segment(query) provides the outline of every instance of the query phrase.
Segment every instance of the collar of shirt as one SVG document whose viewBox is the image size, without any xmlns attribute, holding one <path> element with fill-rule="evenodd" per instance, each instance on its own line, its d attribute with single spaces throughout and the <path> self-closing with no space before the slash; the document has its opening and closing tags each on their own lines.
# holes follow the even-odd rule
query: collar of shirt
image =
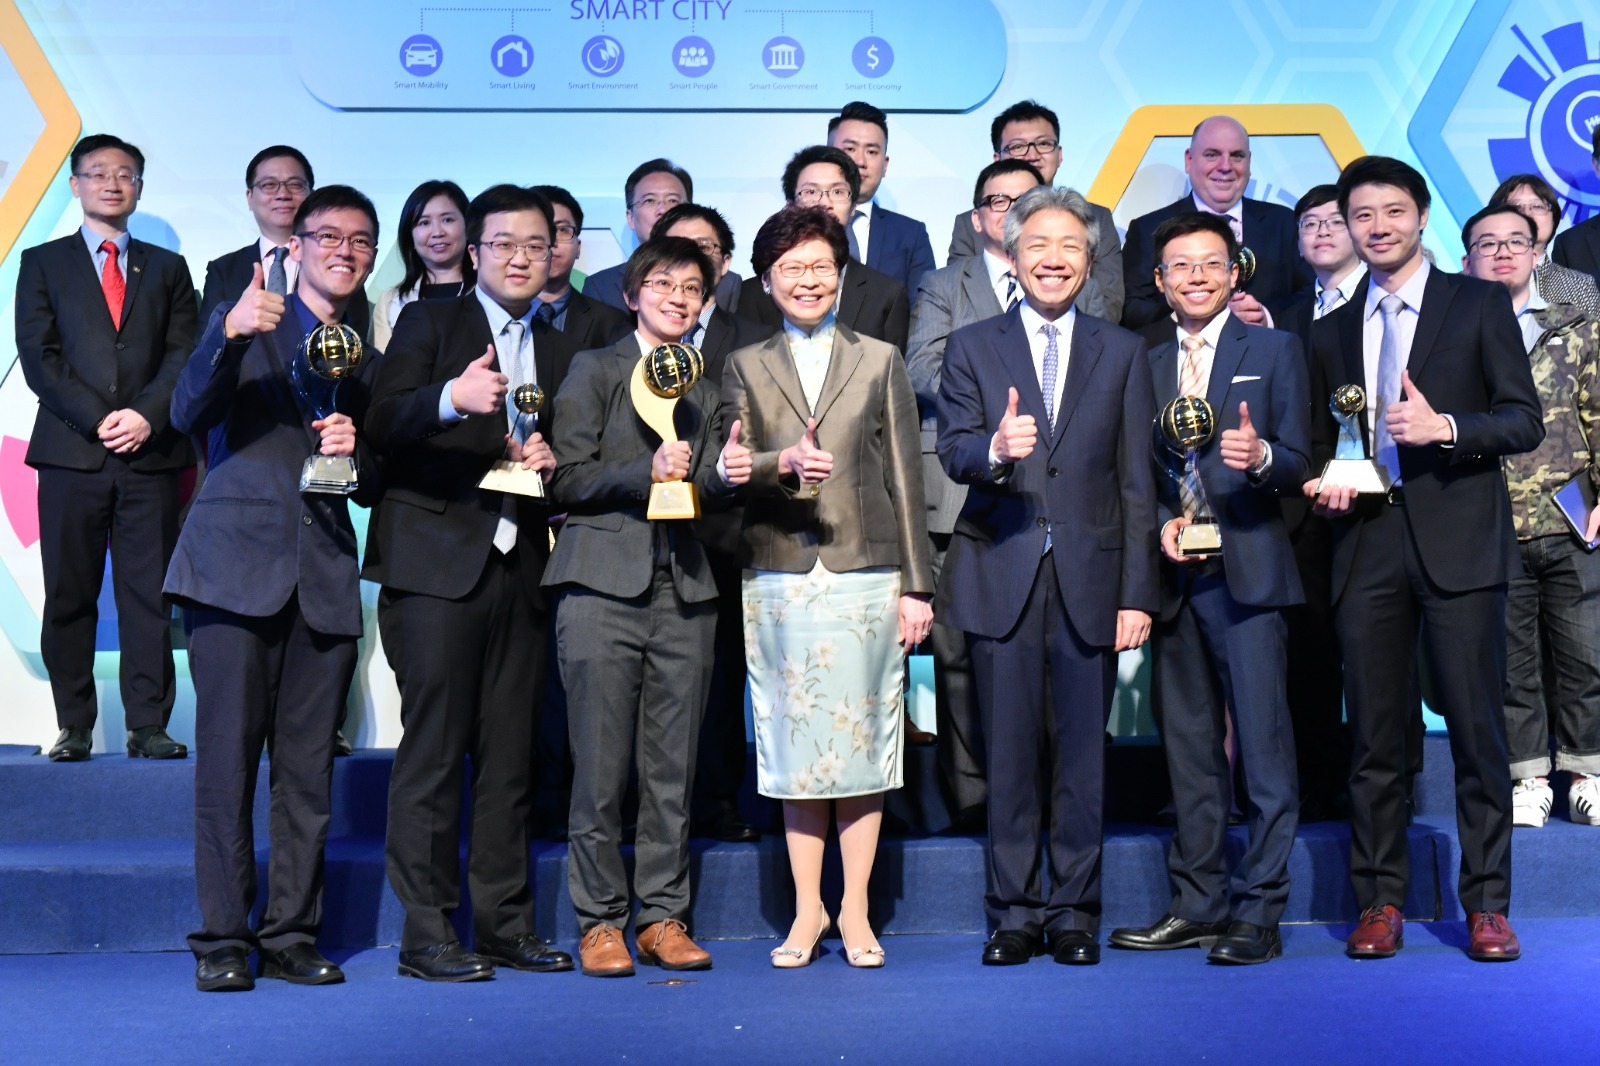
<svg viewBox="0 0 1600 1066">
<path fill-rule="evenodd" d="M 1005 287 L 1004 275 L 1012 270 L 1012 264 L 985 249 L 980 253 L 992 287 L 1000 298 L 1003 306 Z"/>
<path fill-rule="evenodd" d="M 1543 333 L 1543 327 L 1539 320 L 1538 312 L 1548 309 L 1549 304 L 1539 293 L 1535 285 L 1530 285 L 1528 297 L 1523 306 L 1517 310 L 1517 321 L 1524 343 L 1525 351 L 1531 355 Z"/>
<path fill-rule="evenodd" d="M 1366 265 L 1358 261 L 1355 267 L 1348 272 L 1344 277 L 1339 279 L 1330 287 L 1325 287 L 1319 278 L 1314 282 L 1315 298 L 1320 306 L 1322 293 L 1329 288 L 1337 291 L 1340 295 L 1339 306 L 1349 300 L 1360 283 L 1365 278 L 1367 270 Z"/>
<path fill-rule="evenodd" d="M 287 298 L 287 305 L 292 310 L 301 326 L 302 336 L 308 336 L 321 323 L 319 318 L 299 298 L 297 294 L 291 291 Z"/>
<path fill-rule="evenodd" d="M 1189 333 L 1180 326 L 1176 330 L 1179 347 L 1180 357 L 1183 350 L 1182 342 L 1184 338 L 1191 336 L 1198 336 L 1213 352 L 1217 350 L 1222 330 L 1230 315 L 1229 309 L 1225 307 L 1196 334 Z"/>
<path fill-rule="evenodd" d="M 511 314 L 481 288 L 475 288 L 473 291 L 484 310 L 488 320 L 492 337 L 498 339 L 508 322 L 512 320 Z M 519 319 L 524 325 L 524 337 L 531 337 L 531 323 L 535 307 L 531 306 Z"/>
<path fill-rule="evenodd" d="M 575 290 L 569 286 L 561 295 L 554 300 L 547 302 L 552 309 L 553 317 L 559 320 L 570 304 Z M 537 311 L 537 303 L 532 310 Z"/>
<path fill-rule="evenodd" d="M 107 239 L 92 230 L 88 225 L 84 224 L 80 228 L 80 233 L 86 244 L 91 255 L 94 259 L 97 267 L 103 266 L 100 248 L 101 244 Z M 112 239 L 118 251 L 119 266 L 125 263 L 130 245 L 130 234 L 125 231 Z"/>
<path fill-rule="evenodd" d="M 686 336 L 694 335 L 698 332 L 698 339 L 703 342 L 704 332 L 715 309 L 714 296 L 707 298 L 698 317 L 696 327 L 692 327 Z"/>
<path fill-rule="evenodd" d="M 262 263 L 264 284 L 271 270 L 273 250 L 278 247 L 287 247 L 287 245 L 274 245 L 266 236 L 261 236 L 258 240 L 258 256 Z M 298 274 L 299 264 L 286 250 L 283 262 L 289 291 L 294 291 Z"/>
<path fill-rule="evenodd" d="M 1431 266 L 1424 257 L 1415 273 L 1394 294 L 1402 299 L 1406 308 L 1416 314 L 1420 314 L 1420 306 Z M 1376 283 L 1369 286 L 1364 313 L 1364 319 L 1370 319 L 1379 313 L 1379 303 L 1389 293 Z"/>
<path fill-rule="evenodd" d="M 1226 211 L 1220 212 L 1216 211 L 1199 198 L 1197 194 L 1191 192 L 1191 198 L 1197 212 L 1218 215 L 1231 218 L 1239 223 L 1242 229 L 1242 198 Z"/>
<path fill-rule="evenodd" d="M 791 350 L 797 346 L 814 347 L 825 343 L 830 353 L 837 319 L 832 311 L 815 327 L 809 332 L 802 329 L 786 319 L 783 324 L 784 332 L 790 342 Z"/>
<path fill-rule="evenodd" d="M 1021 323 L 1026 333 L 1037 377 L 1042 389 L 1043 379 L 1044 354 L 1047 339 L 1040 330 L 1046 321 L 1029 303 L 1025 296 L 1020 306 Z M 1070 306 L 1067 312 L 1053 322 L 1059 331 L 1057 340 L 1059 365 L 1058 370 L 1058 389 L 1064 384 L 1067 358 L 1070 351 L 1077 309 Z"/>
</svg>

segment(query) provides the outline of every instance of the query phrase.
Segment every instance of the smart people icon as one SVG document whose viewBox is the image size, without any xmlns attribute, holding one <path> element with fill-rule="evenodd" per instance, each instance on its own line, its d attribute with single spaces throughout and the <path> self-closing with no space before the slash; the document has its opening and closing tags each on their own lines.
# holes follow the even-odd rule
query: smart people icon
<svg viewBox="0 0 1600 1066">
<path fill-rule="evenodd" d="M 695 78 L 701 77 L 710 72 L 715 61 L 715 51 L 710 41 L 701 36 L 688 36 L 681 39 L 673 46 L 672 53 L 674 67 L 683 76 Z"/>
</svg>

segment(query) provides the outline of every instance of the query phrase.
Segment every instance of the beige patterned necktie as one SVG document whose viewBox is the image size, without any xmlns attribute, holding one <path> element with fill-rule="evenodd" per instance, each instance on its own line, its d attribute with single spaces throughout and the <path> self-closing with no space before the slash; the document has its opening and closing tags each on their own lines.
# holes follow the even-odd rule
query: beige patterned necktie
<svg viewBox="0 0 1600 1066">
<path fill-rule="evenodd" d="M 1179 396 L 1204 397 L 1206 389 L 1201 377 L 1200 354 L 1207 344 L 1203 338 L 1195 336 L 1184 336 L 1181 341 L 1184 356 L 1180 377 Z M 1179 484 L 1179 493 L 1185 516 L 1192 520 L 1201 514 L 1200 502 L 1203 498 L 1197 467 L 1197 461 L 1191 460 L 1186 465 L 1184 475 Z"/>
</svg>

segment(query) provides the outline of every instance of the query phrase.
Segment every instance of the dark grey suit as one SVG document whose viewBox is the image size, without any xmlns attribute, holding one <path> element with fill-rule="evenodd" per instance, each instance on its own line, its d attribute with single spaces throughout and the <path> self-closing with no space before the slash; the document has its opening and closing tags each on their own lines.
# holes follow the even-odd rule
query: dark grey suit
<svg viewBox="0 0 1600 1066">
<path fill-rule="evenodd" d="M 1115 322 L 1119 320 L 1124 304 L 1124 272 L 1121 241 L 1113 216 L 1107 208 L 1090 203 L 1099 227 L 1099 238 L 1092 250 L 1094 258 L 1089 276 L 1074 304 L 1079 311 Z M 946 265 L 952 265 L 962 258 L 980 255 L 982 239 L 973 228 L 970 211 L 964 211 L 956 215 Z"/>
<path fill-rule="evenodd" d="M 552 405 L 557 468 L 547 485 L 552 502 L 569 514 L 541 583 L 560 589 L 555 626 L 558 659 L 566 692 L 574 771 L 569 820 L 569 890 L 583 930 L 602 922 L 621 928 L 629 915 L 628 883 L 620 851 L 622 801 L 637 736 L 639 805 L 634 886 L 641 905 L 636 927 L 689 916 L 688 799 L 694 772 L 698 734 L 711 676 L 717 589 L 705 551 L 686 521 L 650 521 L 646 516 L 653 458 L 661 439 L 639 417 L 629 391 L 642 351 L 634 333 L 610 347 L 580 353 Z M 719 451 L 718 392 L 703 381 L 677 403 L 673 416 L 679 437 L 691 444 L 690 477 L 706 507 L 729 492 L 715 469 Z"/>
</svg>

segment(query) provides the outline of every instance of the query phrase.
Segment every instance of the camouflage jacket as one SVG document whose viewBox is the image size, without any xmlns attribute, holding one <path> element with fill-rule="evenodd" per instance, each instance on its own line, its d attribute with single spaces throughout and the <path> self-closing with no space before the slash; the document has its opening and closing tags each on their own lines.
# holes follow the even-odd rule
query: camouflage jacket
<svg viewBox="0 0 1600 1066">
<path fill-rule="evenodd" d="M 1504 457 L 1503 462 L 1518 540 L 1572 534 L 1550 494 L 1578 473 L 1586 470 L 1598 489 L 1600 480 L 1591 446 L 1600 416 L 1600 319 L 1569 303 L 1553 303 L 1534 313 L 1543 332 L 1530 356 L 1532 373 L 1542 406 L 1546 433 L 1543 442 L 1532 452 Z"/>
</svg>

